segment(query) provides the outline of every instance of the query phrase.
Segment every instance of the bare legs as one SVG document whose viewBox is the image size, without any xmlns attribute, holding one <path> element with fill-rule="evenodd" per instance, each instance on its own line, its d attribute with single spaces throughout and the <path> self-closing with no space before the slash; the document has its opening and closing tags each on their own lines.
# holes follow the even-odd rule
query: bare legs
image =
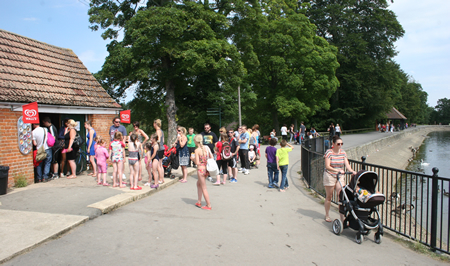
<svg viewBox="0 0 450 266">
<path fill-rule="evenodd" d="M 140 166 L 138 161 L 133 165 L 129 164 L 130 168 L 130 189 L 133 189 L 138 188 L 138 175 Z"/>
<path fill-rule="evenodd" d="M 154 186 L 157 187 L 159 186 L 158 180 L 159 174 L 158 172 L 160 168 L 159 167 L 159 160 L 154 159 L 152 163 L 153 176 L 154 180 Z"/>
<path fill-rule="evenodd" d="M 186 182 L 187 182 L 187 166 L 181 166 L 182 173 L 183 177 L 182 180 L 179 181 Z"/>
<path fill-rule="evenodd" d="M 70 179 L 76 178 L 76 165 L 75 160 L 68 160 L 68 161 L 71 171 L 72 174 L 70 176 L 66 177 Z"/>
<path fill-rule="evenodd" d="M 159 179 L 159 183 L 162 184 L 164 183 L 164 171 L 162 163 L 162 158 L 159 158 L 157 166 L 158 164 Z M 156 183 L 155 184 L 156 186 Z"/>
<path fill-rule="evenodd" d="M 61 166 L 60 171 L 61 169 L 60 176 L 60 177 L 64 177 L 65 164 L 66 160 L 66 153 L 61 153 Z"/>
<path fill-rule="evenodd" d="M 211 206 L 209 198 L 209 195 L 207 191 L 206 184 L 206 178 L 203 174 L 199 174 L 197 171 L 198 179 L 197 183 L 198 199 L 198 204 L 201 204 L 202 195 L 203 196 L 206 202 L 206 206 L 210 208 Z"/>
<path fill-rule="evenodd" d="M 341 190 L 341 185 L 337 183 L 336 184 L 333 188 L 333 186 L 325 186 L 326 193 L 325 204 L 324 202 L 325 212 L 325 220 L 331 222 L 331 218 L 329 216 L 329 212 L 331 205 L 331 201 L 333 194 L 333 190 L 335 190 L 338 197 Z M 343 222 L 344 215 L 340 214 L 341 219 Z"/>
<path fill-rule="evenodd" d="M 92 156 L 89 156 L 91 165 L 93 169 L 93 174 L 91 175 L 96 176 L 97 174 L 97 165 L 96 165 L 94 156 L 90 155 Z"/>
<path fill-rule="evenodd" d="M 124 188 L 125 186 L 126 185 L 122 185 L 123 166 L 123 162 L 113 162 L 113 187 L 115 187 L 119 186 L 120 188 Z"/>
</svg>

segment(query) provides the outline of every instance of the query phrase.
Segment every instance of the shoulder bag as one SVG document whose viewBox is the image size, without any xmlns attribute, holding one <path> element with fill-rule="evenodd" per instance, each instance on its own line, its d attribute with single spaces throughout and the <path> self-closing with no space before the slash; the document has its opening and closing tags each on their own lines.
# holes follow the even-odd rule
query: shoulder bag
<svg viewBox="0 0 450 266">
<path fill-rule="evenodd" d="M 47 154 L 45 148 L 45 143 L 47 139 L 47 133 L 45 129 L 43 129 L 44 131 L 44 139 L 41 146 L 38 150 L 36 156 L 36 161 L 39 162 L 47 158 Z"/>
<path fill-rule="evenodd" d="M 218 167 L 216 162 L 213 157 L 212 159 L 211 156 L 211 152 L 208 148 L 208 155 L 207 164 L 206 166 L 207 170 L 210 174 L 210 176 L 216 176 L 218 173 Z"/>
</svg>

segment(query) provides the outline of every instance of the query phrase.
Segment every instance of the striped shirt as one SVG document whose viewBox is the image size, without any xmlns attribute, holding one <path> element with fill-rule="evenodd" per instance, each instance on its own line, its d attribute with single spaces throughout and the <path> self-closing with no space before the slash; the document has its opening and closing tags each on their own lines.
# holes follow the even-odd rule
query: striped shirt
<svg viewBox="0 0 450 266">
<path fill-rule="evenodd" d="M 343 170 L 344 172 L 345 161 L 347 158 L 346 152 L 341 149 L 338 154 L 335 154 L 332 149 L 328 149 L 330 150 L 327 150 L 324 156 L 324 158 L 329 158 L 330 160 L 330 166 L 335 169 L 338 170 Z M 338 173 L 333 173 L 327 170 L 326 170 L 329 174 L 335 175 Z"/>
</svg>

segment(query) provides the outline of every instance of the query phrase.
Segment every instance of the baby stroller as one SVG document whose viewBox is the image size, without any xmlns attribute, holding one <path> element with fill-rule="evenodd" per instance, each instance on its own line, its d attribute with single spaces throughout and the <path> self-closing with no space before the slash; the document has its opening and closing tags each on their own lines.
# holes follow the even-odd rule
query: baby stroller
<svg viewBox="0 0 450 266">
<path fill-rule="evenodd" d="M 383 227 L 381 223 L 380 215 L 376 207 L 384 203 L 385 199 L 384 195 L 376 191 L 376 187 L 378 180 L 378 175 L 374 172 L 362 170 L 353 176 L 349 184 L 342 189 L 339 196 L 339 212 L 344 215 L 345 218 L 344 223 L 339 219 L 334 220 L 332 226 L 333 232 L 337 235 L 341 234 L 344 229 L 349 227 L 354 230 L 358 231 L 355 239 L 356 243 L 360 244 L 364 241 L 364 236 L 369 234 L 370 230 L 377 229 L 374 239 L 375 243 L 380 244 L 382 240 L 383 231 Z M 339 180 L 339 173 L 337 177 Z"/>
<path fill-rule="evenodd" d="M 178 169 L 178 159 L 176 147 L 173 147 L 170 149 L 165 145 L 164 157 L 162 161 L 163 166 L 164 170 L 164 176 L 173 179 L 175 178 L 175 176 L 171 174 L 171 170 L 174 169 Z"/>
</svg>

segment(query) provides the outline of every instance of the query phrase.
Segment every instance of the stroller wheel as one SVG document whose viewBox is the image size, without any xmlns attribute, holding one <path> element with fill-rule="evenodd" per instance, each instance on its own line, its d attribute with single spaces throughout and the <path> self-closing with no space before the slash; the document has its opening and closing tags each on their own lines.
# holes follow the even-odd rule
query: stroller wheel
<svg viewBox="0 0 450 266">
<path fill-rule="evenodd" d="M 374 239 L 375 243 L 380 244 L 381 244 L 382 240 L 382 235 L 375 234 Z"/>
<path fill-rule="evenodd" d="M 355 242 L 358 244 L 362 244 L 362 243 L 364 240 L 364 235 L 363 235 L 359 233 L 357 233 L 355 238 Z"/>
<path fill-rule="evenodd" d="M 332 228 L 333 232 L 337 235 L 340 235 L 343 231 L 343 224 L 341 220 L 340 219 L 336 219 L 333 221 Z"/>
</svg>

